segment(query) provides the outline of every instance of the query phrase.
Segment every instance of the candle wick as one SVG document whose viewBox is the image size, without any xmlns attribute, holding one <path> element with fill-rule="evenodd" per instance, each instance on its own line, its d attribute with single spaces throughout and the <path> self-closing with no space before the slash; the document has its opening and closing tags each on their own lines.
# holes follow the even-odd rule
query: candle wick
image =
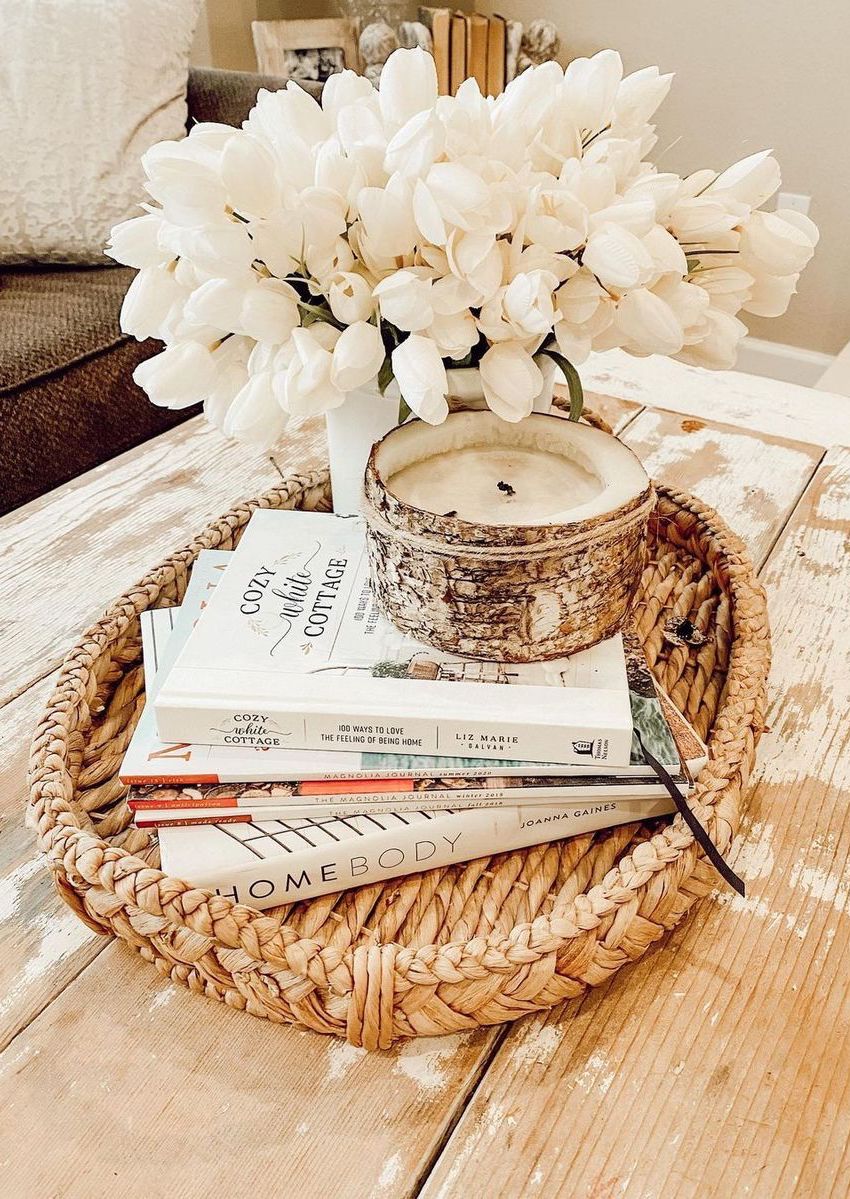
<svg viewBox="0 0 850 1199">
<path fill-rule="evenodd" d="M 511 497 L 515 496 L 516 492 L 512 485 L 503 481 L 499 481 L 497 484 L 498 489 L 507 495 Z"/>
</svg>

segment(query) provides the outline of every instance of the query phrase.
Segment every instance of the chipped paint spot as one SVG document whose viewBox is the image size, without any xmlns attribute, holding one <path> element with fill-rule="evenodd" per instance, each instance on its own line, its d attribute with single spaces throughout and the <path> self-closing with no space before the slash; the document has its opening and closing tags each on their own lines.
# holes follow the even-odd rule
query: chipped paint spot
<svg viewBox="0 0 850 1199">
<path fill-rule="evenodd" d="M 734 857 L 735 869 L 745 881 L 752 881 L 770 875 L 774 865 L 774 857 L 772 845 L 775 830 L 773 824 L 754 822 L 737 841 Z"/>
<path fill-rule="evenodd" d="M 30 935 L 40 938 L 34 950 L 20 968 L 5 995 L 0 1000 L 0 1014 L 5 1014 L 29 988 L 55 966 L 92 940 L 92 933 L 71 911 L 62 904 L 60 910 L 40 913 L 28 922 L 27 930 Z"/>
<path fill-rule="evenodd" d="M 818 902 L 831 904 L 837 913 L 842 913 L 846 910 L 850 896 L 850 866 L 842 872 L 829 872 L 820 868 L 806 866 L 801 859 L 792 868 L 787 882 L 792 889 L 798 888 L 809 895 Z"/>
<path fill-rule="evenodd" d="M 178 993 L 178 988 L 173 985 L 165 985 L 153 997 L 149 1006 L 148 1010 L 152 1012 L 169 1004 L 175 997 Z"/>
<path fill-rule="evenodd" d="M 21 891 L 24 884 L 40 871 L 44 863 L 44 859 L 41 854 L 34 858 L 19 865 L 4 878 L 0 879 L 0 920 L 7 920 L 19 910 L 21 901 Z"/>
<path fill-rule="evenodd" d="M 327 1082 L 333 1082 L 345 1077 L 349 1070 L 365 1057 L 368 1051 L 364 1048 L 352 1045 L 347 1042 L 339 1040 L 329 1041 L 328 1052 L 328 1067 L 326 1076 Z"/>
<path fill-rule="evenodd" d="M 594 1088 L 604 1095 L 608 1091 L 615 1075 L 615 1070 L 607 1071 L 608 1061 L 604 1054 L 600 1052 L 593 1052 L 589 1057 L 584 1067 L 575 1077 L 574 1085 L 586 1093 L 590 1093 Z"/>
<path fill-rule="evenodd" d="M 400 1152 L 387 1159 L 383 1166 L 377 1181 L 377 1188 L 380 1190 L 386 1190 L 394 1185 L 402 1172 L 403 1166 L 402 1156 Z"/>
<path fill-rule="evenodd" d="M 562 1041 L 563 1034 L 557 1026 L 550 1024 L 540 1024 L 535 1021 L 524 1026 L 522 1039 L 511 1049 L 512 1060 L 520 1065 L 540 1064 L 545 1066 L 550 1063 Z"/>
<path fill-rule="evenodd" d="M 394 1069 L 394 1073 L 400 1073 L 415 1083 L 421 1092 L 435 1092 L 441 1090 L 446 1084 L 445 1062 L 450 1061 L 469 1040 L 471 1033 L 462 1033 L 441 1037 L 419 1037 L 405 1043 L 400 1047 Z"/>
</svg>

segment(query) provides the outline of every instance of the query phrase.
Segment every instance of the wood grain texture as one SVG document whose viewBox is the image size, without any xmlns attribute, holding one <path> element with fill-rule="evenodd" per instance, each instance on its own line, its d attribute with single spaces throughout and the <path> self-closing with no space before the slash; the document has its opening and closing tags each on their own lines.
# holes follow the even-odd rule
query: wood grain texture
<svg viewBox="0 0 850 1199">
<path fill-rule="evenodd" d="M 739 429 L 712 421 L 708 422 L 670 412 L 646 410 L 628 425 L 622 439 L 637 453 L 652 478 L 689 491 L 715 508 L 747 545 L 757 565 L 761 564 L 822 457 L 821 447 Z"/>
<path fill-rule="evenodd" d="M 850 648 L 846 610 L 850 554 L 850 450 L 829 451 L 770 557 L 763 575 L 772 603 L 775 656 L 770 732 L 762 742 L 748 816 L 732 860 L 749 884 L 746 900 L 721 889 L 679 930 L 610 988 L 513 1026 L 423 1190 L 424 1197 L 490 1195 L 497 1177 L 501 1196 L 570 1194 L 606 1199 L 652 1196 L 725 1197 L 845 1196 L 850 1175 L 850 1042 L 845 1034 L 850 1016 L 845 964 L 850 946 L 850 752 Z"/>
<path fill-rule="evenodd" d="M 777 380 L 738 372 L 716 372 L 689 366 L 661 357 L 636 358 L 619 349 L 593 355 L 579 370 L 587 391 L 598 391 L 650 407 L 660 408 L 703 419 L 730 423 L 741 428 L 770 435 L 807 441 L 825 448 L 838 444 L 850 444 L 850 406 L 846 398 Z"/>
<path fill-rule="evenodd" d="M 275 1027 L 190 995 L 145 967 L 124 945 L 114 943 L 31 1024 L 0 1057 L 0 1100 L 4 1109 L 0 1140 L 4 1193 L 10 1196 L 125 1197 L 224 1195 L 272 1195 L 391 1199 L 415 1194 L 421 1171 L 435 1153 L 451 1115 L 462 1106 L 497 1033 L 486 1031 L 415 1041 L 383 1054 L 372 1054 L 331 1038 Z M 45 1135 L 44 1118 L 50 1112 L 50 1135 Z"/>
<path fill-rule="evenodd" d="M 272 458 L 230 441 L 197 418 L 103 465 L 0 520 L 0 542 L 5 550 L 0 561 L 0 590 L 4 605 L 0 704 L 55 667 L 82 630 L 101 613 L 105 605 L 163 556 L 181 547 L 192 533 L 242 496 L 256 494 L 275 484 L 283 473 L 312 469 L 325 459 L 324 423 L 312 419 Z"/>
<path fill-rule="evenodd" d="M 0 743 L 6 749 L 0 761 L 0 1047 L 4 1047 L 108 942 L 90 931 L 59 898 L 42 856 L 37 852 L 34 832 L 22 825 L 27 793 L 26 773 L 30 736 L 56 678 L 52 674 L 0 710 Z"/>
</svg>

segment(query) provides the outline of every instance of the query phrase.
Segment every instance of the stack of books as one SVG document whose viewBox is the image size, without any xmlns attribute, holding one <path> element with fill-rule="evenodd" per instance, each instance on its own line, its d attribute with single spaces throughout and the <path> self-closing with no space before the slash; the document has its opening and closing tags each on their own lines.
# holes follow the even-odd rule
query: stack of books
<svg viewBox="0 0 850 1199">
<path fill-rule="evenodd" d="M 407 638 L 380 614 L 371 592 L 363 526 L 361 520 L 325 514 L 262 510 L 254 514 L 236 551 L 204 551 L 197 561 L 181 608 L 145 611 L 141 622 L 148 698 L 119 772 L 137 825 L 158 830 L 163 871 L 241 901 L 263 908 L 672 812 L 675 804 L 650 762 L 659 761 L 684 796 L 707 759 L 705 746 L 653 682 L 637 640 L 628 631 L 567 659 L 524 665 L 477 662 L 447 655 Z"/>
<path fill-rule="evenodd" d="M 468 77 L 475 77 L 483 95 L 498 96 L 515 76 L 522 32 L 522 24 L 495 14 L 486 16 L 476 13 L 457 12 L 449 8 L 420 6 L 417 18 L 431 31 L 440 94 L 456 94 L 459 86 Z"/>
</svg>

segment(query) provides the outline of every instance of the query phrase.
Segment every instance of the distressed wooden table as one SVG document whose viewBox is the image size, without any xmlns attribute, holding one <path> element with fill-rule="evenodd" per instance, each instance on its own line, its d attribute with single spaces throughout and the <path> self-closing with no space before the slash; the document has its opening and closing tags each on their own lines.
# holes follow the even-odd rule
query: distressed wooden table
<svg viewBox="0 0 850 1199">
<path fill-rule="evenodd" d="M 585 381 L 606 397 L 595 402 L 656 477 L 690 489 L 717 508 L 747 541 L 769 590 L 775 652 L 769 732 L 762 741 L 747 819 L 731 860 L 749 882 L 746 901 L 722 888 L 654 952 L 581 1000 L 508 1027 L 406 1044 L 382 1055 L 254 1019 L 202 1001 L 165 981 L 123 945 L 96 937 L 61 904 L 22 824 L 28 742 L 62 654 L 111 597 L 233 500 L 271 485 L 278 473 L 318 463 L 325 454 L 321 425 L 309 422 L 275 459 L 252 457 L 194 420 L 0 520 L 2 619 L 0 833 L 0 1157 L 4 1195 L 15 1197 L 294 1196 L 325 1197 L 626 1196 L 845 1196 L 850 1188 L 850 998 L 847 985 L 850 936 L 850 449 L 850 403 L 843 398 L 742 375 L 714 376 L 672 363 L 640 362 L 614 354 L 601 357 Z"/>
</svg>

